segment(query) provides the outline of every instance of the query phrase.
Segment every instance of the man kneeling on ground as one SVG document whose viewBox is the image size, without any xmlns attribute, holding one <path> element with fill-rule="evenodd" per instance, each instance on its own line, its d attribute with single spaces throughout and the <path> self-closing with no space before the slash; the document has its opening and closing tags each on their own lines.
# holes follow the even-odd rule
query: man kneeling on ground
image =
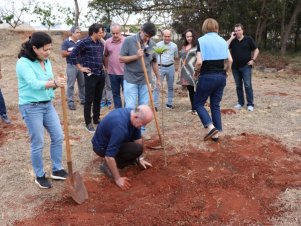
<svg viewBox="0 0 301 226">
<path fill-rule="evenodd" d="M 116 109 L 111 112 L 100 122 L 92 139 L 93 149 L 96 154 L 104 158 L 103 162 L 100 166 L 100 170 L 110 178 L 113 178 L 116 184 L 123 190 L 129 189 L 131 185 L 128 177 L 121 177 L 118 169 L 121 169 L 129 165 L 138 164 L 145 169 L 152 166 L 149 162 L 145 161 L 142 155 L 143 153 L 143 149 L 140 126 L 145 126 L 153 120 L 153 114 L 151 109 L 146 105 L 140 105 L 134 110 L 130 108 L 122 108 Z"/>
</svg>

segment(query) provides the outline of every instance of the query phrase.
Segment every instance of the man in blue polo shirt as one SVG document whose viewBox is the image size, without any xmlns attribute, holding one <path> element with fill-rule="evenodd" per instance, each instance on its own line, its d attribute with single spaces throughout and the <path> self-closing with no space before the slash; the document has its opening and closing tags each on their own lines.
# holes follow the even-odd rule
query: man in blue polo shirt
<svg viewBox="0 0 301 226">
<path fill-rule="evenodd" d="M 93 120 L 94 124 L 99 124 L 100 108 L 100 104 L 102 96 L 103 89 L 105 84 L 105 76 L 103 72 L 103 59 L 104 45 L 103 34 L 104 36 L 103 25 L 95 23 L 90 26 L 88 30 L 89 36 L 79 42 L 76 46 L 72 51 L 70 55 L 71 62 L 84 74 L 85 80 L 85 93 L 84 116 L 85 120 L 86 128 L 89 132 L 95 132 L 94 126 L 92 124 L 91 112 L 92 104 L 93 102 Z"/>
<path fill-rule="evenodd" d="M 152 166 L 149 162 L 145 161 L 142 155 L 143 152 L 143 148 L 140 128 L 151 122 L 153 118 L 153 111 L 146 105 L 139 105 L 136 109 L 126 108 L 119 108 L 112 111 L 100 122 L 92 139 L 93 149 L 96 154 L 104 158 L 104 160 L 99 169 L 109 177 L 114 179 L 115 183 L 123 190 L 129 189 L 131 185 L 127 177 L 121 177 L 118 169 L 121 169 L 129 165 L 137 163 L 145 169 Z"/>
<path fill-rule="evenodd" d="M 66 58 L 67 66 L 66 72 L 67 76 L 67 96 L 68 106 L 70 110 L 76 110 L 76 107 L 74 103 L 74 86 L 77 79 L 78 87 L 78 92 L 81 104 L 84 104 L 85 100 L 85 92 L 84 77 L 81 71 L 78 70 L 69 57 L 73 49 L 80 40 L 81 31 L 79 27 L 75 26 L 73 26 L 70 31 L 71 35 L 66 39 L 64 41 L 61 46 L 61 54 L 63 58 Z"/>
</svg>

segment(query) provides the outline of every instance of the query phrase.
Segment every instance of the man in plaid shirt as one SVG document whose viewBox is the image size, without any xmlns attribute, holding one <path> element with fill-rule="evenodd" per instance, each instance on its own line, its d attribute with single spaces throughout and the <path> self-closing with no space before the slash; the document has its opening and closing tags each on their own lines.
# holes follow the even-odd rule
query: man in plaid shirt
<svg viewBox="0 0 301 226">
<path fill-rule="evenodd" d="M 105 76 L 103 70 L 103 62 L 104 42 L 103 37 L 104 33 L 103 26 L 100 24 L 95 23 L 90 26 L 88 32 L 89 36 L 84 39 L 75 46 L 70 55 L 73 64 L 84 74 L 85 80 L 85 93 L 84 116 L 85 120 L 86 128 L 89 132 L 95 132 L 95 129 L 92 123 L 91 110 L 93 102 L 93 124 L 99 124 L 100 108 L 100 103 L 102 98 L 102 94 L 105 83 Z"/>
</svg>

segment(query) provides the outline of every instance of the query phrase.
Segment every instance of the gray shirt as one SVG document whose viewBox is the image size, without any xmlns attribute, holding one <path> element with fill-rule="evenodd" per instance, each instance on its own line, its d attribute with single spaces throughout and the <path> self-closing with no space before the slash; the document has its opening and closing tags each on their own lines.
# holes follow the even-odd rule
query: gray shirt
<svg viewBox="0 0 301 226">
<path fill-rule="evenodd" d="M 165 46 L 169 49 L 168 50 L 164 52 L 161 56 L 161 64 L 164 65 L 169 65 L 174 63 L 175 62 L 175 58 L 178 58 L 178 48 L 176 44 L 172 42 L 165 44 L 164 41 L 161 41 L 157 43 L 158 48 L 159 47 Z M 160 64 L 160 57 L 158 54 L 157 62 Z"/>
<path fill-rule="evenodd" d="M 146 84 L 146 82 L 144 76 L 141 60 L 137 60 L 127 63 L 125 63 L 124 70 L 124 78 L 128 83 L 137 84 Z M 149 78 L 149 81 L 152 81 L 151 76 L 152 78 L 152 68 L 151 66 L 152 62 L 156 62 L 156 58 L 157 56 L 153 49 L 154 45 L 155 47 L 156 45 L 155 41 L 149 40 L 149 42 L 145 45 L 141 44 L 141 47 L 144 51 L 144 58 L 145 64 Z M 138 50 L 138 46 L 137 41 L 141 43 L 140 32 L 133 36 L 126 37 L 120 51 L 120 55 L 123 56 L 129 56 L 136 55 Z"/>
</svg>

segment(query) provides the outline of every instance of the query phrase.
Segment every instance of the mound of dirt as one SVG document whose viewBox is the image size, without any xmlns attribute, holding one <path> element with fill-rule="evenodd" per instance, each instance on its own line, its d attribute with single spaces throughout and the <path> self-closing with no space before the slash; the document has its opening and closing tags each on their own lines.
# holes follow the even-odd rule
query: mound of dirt
<svg viewBox="0 0 301 226">
<path fill-rule="evenodd" d="M 148 159 L 154 163 L 154 167 L 143 171 L 134 166 L 128 168 L 122 171 L 123 175 L 132 179 L 132 188 L 127 191 L 121 191 L 110 179 L 104 178 L 100 183 L 92 179 L 86 179 L 85 182 L 90 196 L 87 202 L 77 206 L 65 191 L 63 200 L 53 203 L 47 201 L 37 210 L 40 214 L 34 218 L 16 222 L 16 225 L 40 225 L 42 221 L 44 225 L 224 225 L 243 224 L 266 225 L 271 224 L 270 218 L 278 214 L 277 208 L 272 205 L 282 191 L 288 188 L 301 186 L 299 174 L 301 169 L 300 156 L 289 152 L 278 142 L 270 138 L 249 134 L 243 134 L 233 137 L 227 136 L 223 138 L 222 143 L 211 143 L 209 153 L 193 149 L 182 150 L 181 154 L 167 156 L 167 167 L 164 161 L 164 154 L 160 151 L 147 150 Z M 175 147 L 168 146 L 168 153 Z M 84 178 L 91 178 L 87 172 Z M 95 168 L 100 163 L 94 162 Z"/>
</svg>

